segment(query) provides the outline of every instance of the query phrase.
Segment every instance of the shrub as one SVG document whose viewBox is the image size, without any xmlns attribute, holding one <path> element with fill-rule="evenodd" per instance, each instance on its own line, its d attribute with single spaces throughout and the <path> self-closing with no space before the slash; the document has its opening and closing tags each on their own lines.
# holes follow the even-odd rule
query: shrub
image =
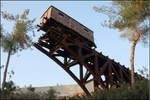
<svg viewBox="0 0 150 100">
<path fill-rule="evenodd" d="M 16 87 L 13 81 L 9 81 L 5 83 L 4 89 L 5 90 L 1 91 L 1 94 L 5 97 L 9 96 L 10 94 L 14 94 L 13 93 L 16 89 Z"/>
<path fill-rule="evenodd" d="M 43 96 L 45 100 L 53 100 L 57 99 L 57 95 L 60 93 L 56 91 L 52 88 L 48 88 L 50 89 L 45 93 L 44 94 Z"/>
<path fill-rule="evenodd" d="M 131 88 L 130 84 L 124 84 L 120 86 L 122 87 L 118 88 L 112 88 L 108 90 L 102 90 L 98 89 L 95 93 L 92 94 L 92 96 L 85 96 L 87 95 L 79 96 L 75 96 L 68 98 L 69 97 L 60 98 L 60 100 L 149 100 L 149 83 L 150 81 L 148 80 L 143 80 L 141 81 L 137 81 Z M 59 93 L 55 91 L 55 90 L 51 88 L 45 93 L 37 93 L 29 91 L 26 93 L 21 92 L 17 93 L 12 93 L 6 98 L 9 100 L 30 100 L 28 99 L 33 100 L 56 100 L 58 99 L 57 94 Z"/>
<path fill-rule="evenodd" d="M 34 90 L 36 89 L 31 86 L 33 85 L 29 85 L 27 88 L 27 90 L 31 91 L 32 92 L 36 91 Z"/>
<path fill-rule="evenodd" d="M 132 87 L 128 84 L 121 85 L 121 87 L 119 88 L 112 88 L 108 90 L 98 90 L 93 94 L 94 95 L 90 97 L 86 100 L 90 99 L 99 100 L 149 100 L 149 81 L 147 80 L 143 80 L 141 81 L 137 81 Z"/>
</svg>

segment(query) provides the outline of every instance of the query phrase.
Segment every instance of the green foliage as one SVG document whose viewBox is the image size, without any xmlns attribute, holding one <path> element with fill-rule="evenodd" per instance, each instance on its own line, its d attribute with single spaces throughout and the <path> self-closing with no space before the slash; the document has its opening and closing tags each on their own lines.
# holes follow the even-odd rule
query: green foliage
<svg viewBox="0 0 150 100">
<path fill-rule="evenodd" d="M 89 96 L 72 96 L 74 97 L 70 97 L 69 100 L 88 100 L 92 98 Z"/>
<path fill-rule="evenodd" d="M 33 24 L 35 20 L 35 19 L 30 20 L 28 17 L 27 17 L 29 13 L 29 9 L 26 9 L 23 14 L 19 15 L 15 15 L 11 14 L 8 13 L 3 11 L 1 12 L 3 19 L 7 19 L 6 20 L 14 22 L 14 27 L 11 33 L 5 32 L 1 24 L 1 29 L 4 31 L 1 31 L 2 40 L 2 44 L 1 45 L 5 53 L 6 52 L 11 51 L 11 54 L 13 54 L 24 49 L 26 49 L 30 47 L 31 47 L 32 38 L 31 38 L 32 36 L 27 33 L 32 32 L 33 32 L 34 28 Z"/>
<path fill-rule="evenodd" d="M 36 89 L 31 86 L 33 85 L 29 85 L 27 88 L 27 90 L 31 91 L 32 92 L 36 91 L 34 90 Z"/>
<path fill-rule="evenodd" d="M 103 6 L 98 8 L 99 7 L 94 7 L 95 11 L 100 12 L 98 13 L 103 13 L 107 15 L 108 15 L 109 19 L 105 21 L 103 25 L 108 27 L 110 28 L 119 29 L 119 31 L 123 31 L 123 33 L 119 37 L 128 38 L 129 41 L 133 41 L 137 33 L 141 35 L 140 38 L 144 42 L 147 38 L 147 36 L 150 30 L 149 22 L 150 10 L 150 1 L 148 0 L 139 0 L 121 1 L 116 0 L 112 2 L 112 6 L 108 7 L 107 6 Z"/>
<path fill-rule="evenodd" d="M 149 100 L 149 81 L 147 80 L 143 80 L 141 81 L 137 81 L 133 87 L 132 88 L 129 84 L 125 84 L 123 85 L 119 88 L 112 88 L 108 90 L 102 90 L 98 89 L 92 96 L 81 97 L 77 97 L 77 96 L 71 98 L 70 100 Z"/>
<path fill-rule="evenodd" d="M 11 33 L 6 32 L 2 26 L 1 24 L 0 28 L 1 32 L 0 35 L 1 41 L 0 45 L 3 49 L 3 51 L 8 53 L 8 57 L 7 59 L 5 68 L 4 73 L 3 81 L 2 86 L 2 91 L 4 88 L 4 84 L 5 86 L 7 73 L 9 62 L 10 56 L 11 54 L 15 54 L 16 52 L 21 51 L 30 47 L 31 47 L 32 43 L 32 40 L 31 35 L 27 34 L 32 31 L 33 33 L 34 28 L 33 24 L 35 20 L 36 19 L 31 20 L 27 17 L 29 13 L 29 9 L 26 9 L 23 14 L 19 15 L 18 14 L 16 15 L 11 14 L 3 11 L 1 11 L 2 18 L 8 21 L 12 21 L 14 24 L 14 25 L 13 29 Z"/>
<path fill-rule="evenodd" d="M 103 25 L 108 27 L 110 28 L 119 29 L 117 30 L 124 32 L 119 36 L 122 38 L 128 38 L 129 41 L 133 43 L 131 50 L 131 60 L 130 58 L 131 66 L 131 83 L 133 86 L 134 82 L 134 54 L 136 45 L 139 40 L 142 40 L 142 43 L 146 44 L 148 39 L 148 35 L 150 32 L 150 27 L 149 23 L 150 23 L 149 19 L 150 13 L 150 1 L 148 0 L 135 0 L 123 1 L 113 0 L 112 3 L 111 7 L 103 6 L 99 8 L 98 7 L 94 7 L 95 11 L 106 14 L 109 17 L 107 21 L 106 19 Z"/>
<path fill-rule="evenodd" d="M 45 100 L 53 100 L 57 99 L 57 94 L 60 94 L 58 92 L 51 88 L 49 88 L 49 89 L 44 95 Z"/>
<path fill-rule="evenodd" d="M 46 93 L 39 93 L 41 92 L 38 93 L 34 92 L 35 88 L 33 89 L 33 88 L 30 84 L 30 86 L 26 88 L 30 91 L 24 92 L 18 89 L 13 90 L 12 92 L 12 89 L 10 94 L 10 89 L 6 91 L 9 91 L 9 96 L 8 94 L 3 96 L 2 99 L 13 100 L 57 100 L 57 96 L 58 92 L 57 93 L 54 89 L 50 88 Z M 14 84 L 13 85 L 14 87 Z"/>
<path fill-rule="evenodd" d="M 115 88 L 110 89 L 109 91 L 107 90 L 103 91 L 99 90 L 93 97 L 100 100 L 115 100 L 113 99 L 117 100 L 121 100 L 119 99 L 124 100 L 148 100 L 149 94 L 149 90 L 148 81 L 139 81 L 141 82 L 136 82 L 134 86 L 132 87 L 131 87 L 128 85 L 124 85 L 120 88 L 115 89 Z"/>
<path fill-rule="evenodd" d="M 45 100 L 41 97 L 43 96 L 39 96 L 41 95 L 33 92 L 25 92 L 27 93 L 19 92 L 21 93 L 17 93 L 9 95 L 9 97 L 7 97 L 7 100 Z M 6 98 L 5 97 L 5 99 L 6 99 Z"/>
<path fill-rule="evenodd" d="M 4 96 L 9 96 L 10 94 L 14 94 L 13 93 L 16 89 L 16 87 L 13 81 L 8 81 L 10 82 L 6 82 L 4 86 L 4 91 L 3 89 L 2 93 Z"/>
<path fill-rule="evenodd" d="M 136 81 L 135 85 L 131 87 L 129 84 L 124 84 L 120 86 L 122 87 L 118 88 L 112 88 L 108 90 L 102 90 L 98 89 L 95 93 L 92 94 L 92 96 L 83 96 L 79 97 L 81 96 L 66 97 L 59 99 L 62 100 L 149 100 L 149 85 L 150 81 L 148 80 L 143 80 L 139 81 Z M 27 92 L 25 93 L 21 92 L 17 92 L 12 94 L 12 93 L 8 96 L 7 97 L 8 100 L 25 100 L 29 99 L 32 100 L 30 99 L 39 100 L 54 100 L 58 99 L 57 94 L 56 96 L 57 92 L 51 88 L 47 91 L 47 93 L 42 94 L 44 93 Z"/>
</svg>

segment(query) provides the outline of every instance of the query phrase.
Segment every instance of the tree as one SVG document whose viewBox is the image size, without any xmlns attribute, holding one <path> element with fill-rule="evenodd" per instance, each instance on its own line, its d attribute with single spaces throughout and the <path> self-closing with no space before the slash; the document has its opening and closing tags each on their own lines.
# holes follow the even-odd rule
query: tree
<svg viewBox="0 0 150 100">
<path fill-rule="evenodd" d="M 35 19 L 30 20 L 27 16 L 28 16 L 29 12 L 29 9 L 25 9 L 27 10 L 24 10 L 23 14 L 19 15 L 18 14 L 16 15 L 11 14 L 6 12 L 7 11 L 1 11 L 2 18 L 5 20 L 10 21 L 14 23 L 14 25 L 13 29 L 11 33 L 6 32 L 2 26 L 2 24 L 0 28 L 1 32 L 0 37 L 1 35 L 1 45 L 0 45 L 3 49 L 3 51 L 8 53 L 8 55 L 4 71 L 4 75 L 2 85 L 2 91 L 3 91 L 5 86 L 7 73 L 9 63 L 11 55 L 12 55 L 18 52 L 31 47 L 32 43 L 32 35 L 27 34 L 30 32 L 33 32 L 34 28 L 33 24 L 35 20 Z"/>
<path fill-rule="evenodd" d="M 110 20 L 104 20 L 106 21 L 102 24 L 110 28 L 118 29 L 123 32 L 119 37 L 128 38 L 129 41 L 132 42 L 131 53 L 130 61 L 131 65 L 131 84 L 133 85 L 135 80 L 134 79 L 134 55 L 136 44 L 141 40 L 145 43 L 148 37 L 148 33 L 150 32 L 149 20 L 150 12 L 150 1 L 148 0 L 139 0 L 121 1 L 115 0 L 111 3 L 113 4 L 109 7 L 105 6 L 99 7 L 94 7 L 95 11 L 108 15 L 109 19 Z"/>
<path fill-rule="evenodd" d="M 35 91 L 35 88 L 33 87 L 31 86 L 33 85 L 29 85 L 27 88 L 28 91 L 33 92 Z"/>
<path fill-rule="evenodd" d="M 2 93 L 4 96 L 8 96 L 13 93 L 16 89 L 16 87 L 13 81 L 9 81 L 5 83 L 4 89 Z"/>
<path fill-rule="evenodd" d="M 58 92 L 52 88 L 49 88 L 45 94 L 44 95 L 45 99 L 48 100 L 53 100 L 57 99 L 57 95 L 60 93 Z"/>
</svg>

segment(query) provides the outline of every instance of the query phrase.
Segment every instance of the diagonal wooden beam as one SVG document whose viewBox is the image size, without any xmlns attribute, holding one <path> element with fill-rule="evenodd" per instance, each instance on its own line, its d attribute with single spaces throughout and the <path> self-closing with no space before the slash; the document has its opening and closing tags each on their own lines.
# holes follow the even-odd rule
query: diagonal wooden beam
<svg viewBox="0 0 150 100">
<path fill-rule="evenodd" d="M 51 55 L 62 47 L 62 45 L 58 45 L 54 48 L 56 49 L 51 50 L 50 55 Z"/>
<path fill-rule="evenodd" d="M 94 53 L 90 53 L 82 57 L 87 58 L 92 56 L 96 56 L 95 55 Z"/>
<path fill-rule="evenodd" d="M 91 74 L 90 72 L 86 71 L 85 75 L 83 79 L 84 82 L 88 79 Z"/>
<path fill-rule="evenodd" d="M 49 40 L 49 38 L 41 38 L 38 40 Z"/>
<path fill-rule="evenodd" d="M 68 67 L 68 68 L 73 66 L 79 63 L 77 60 L 76 60 L 72 61 L 72 62 L 67 64 L 66 67 Z"/>
<path fill-rule="evenodd" d="M 131 81 L 130 80 L 130 78 L 127 74 L 122 67 L 123 66 L 118 65 L 118 66 L 121 70 L 123 76 L 123 80 L 127 82 Z M 126 79 L 127 79 L 127 80 L 126 81 Z"/>
<path fill-rule="evenodd" d="M 86 67 L 87 70 L 94 76 L 95 76 L 95 80 L 97 80 L 99 84 L 99 86 L 100 84 L 102 88 L 106 88 L 105 87 L 101 80 L 100 81 L 100 77 L 96 75 L 92 69 L 91 70 L 92 67 L 88 64 L 84 63 L 84 59 L 81 59 L 84 57 L 80 57 L 77 55 L 75 55 L 73 51 L 66 45 L 67 43 L 65 40 L 61 43 L 65 44 L 64 47 L 64 48 L 70 52 L 68 53 L 72 53 L 70 54 L 75 57 L 77 59 L 78 59 L 79 62 Z"/>
<path fill-rule="evenodd" d="M 87 89 L 83 83 L 70 71 L 66 66 L 65 68 L 65 65 L 58 60 L 58 59 L 53 56 L 49 54 L 49 52 L 44 49 L 39 45 L 35 43 L 33 45 L 39 50 L 45 54 L 53 60 L 59 65 L 72 77 L 79 85 L 84 91 L 87 95 L 90 95 L 89 91 Z"/>
<path fill-rule="evenodd" d="M 104 65 L 100 67 L 100 75 L 102 75 L 107 67 L 108 66 L 108 62 L 107 63 L 106 61 Z"/>
<path fill-rule="evenodd" d="M 40 40 L 39 40 L 38 44 L 39 44 L 44 47 L 50 49 L 51 49 L 51 46 L 47 44 L 47 43 Z"/>
<path fill-rule="evenodd" d="M 112 70 L 115 74 L 115 75 L 119 81 L 119 82 L 123 82 L 122 81 L 119 76 L 122 76 L 120 75 L 119 75 L 117 71 L 115 69 L 113 65 L 111 65 Z"/>
<path fill-rule="evenodd" d="M 88 80 L 83 84 L 86 84 L 91 82 L 95 79 L 93 78 Z"/>
</svg>

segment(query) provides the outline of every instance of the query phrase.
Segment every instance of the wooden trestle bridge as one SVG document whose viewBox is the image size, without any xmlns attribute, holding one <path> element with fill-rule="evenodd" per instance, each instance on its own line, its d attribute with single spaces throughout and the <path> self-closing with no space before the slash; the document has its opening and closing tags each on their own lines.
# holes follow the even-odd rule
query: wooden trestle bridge
<svg viewBox="0 0 150 100">
<path fill-rule="evenodd" d="M 93 81 L 94 86 L 94 90 L 96 90 L 96 88 L 102 88 L 100 89 L 110 88 L 113 86 L 117 86 L 121 83 L 130 83 L 130 70 L 124 66 L 105 56 L 100 52 L 95 51 L 96 45 L 95 47 L 92 31 L 76 21 L 72 18 L 68 16 L 64 13 L 52 6 L 43 14 L 41 18 L 41 22 L 39 26 L 40 30 L 44 31 L 45 33 L 39 39 L 37 43 L 33 43 L 34 46 L 54 61 L 61 67 L 74 79 L 87 95 L 90 95 L 90 93 L 86 86 L 86 84 L 92 81 Z M 76 76 L 70 69 L 72 67 L 79 67 L 79 73 L 80 77 Z M 135 72 L 135 78 L 140 80 L 141 76 L 136 73 Z M 83 66 L 86 70 L 85 74 L 84 72 L 83 74 Z M 92 79 L 90 79 L 90 76 L 92 76 Z M 84 30 L 82 29 L 80 28 L 84 28 Z"/>
</svg>

